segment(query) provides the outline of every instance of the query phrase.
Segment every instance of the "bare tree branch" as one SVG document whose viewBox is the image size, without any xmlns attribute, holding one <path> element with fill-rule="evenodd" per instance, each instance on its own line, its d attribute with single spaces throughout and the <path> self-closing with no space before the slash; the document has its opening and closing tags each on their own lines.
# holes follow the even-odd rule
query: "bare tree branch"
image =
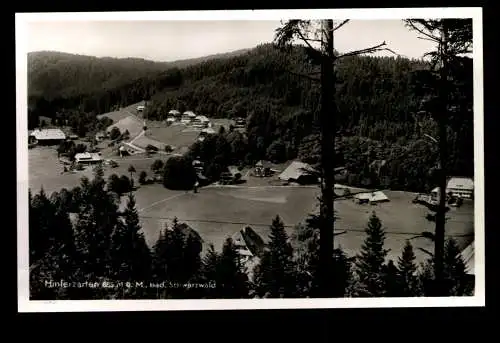
<svg viewBox="0 0 500 343">
<path fill-rule="evenodd" d="M 429 38 L 417 36 L 418 39 L 425 40 L 437 43 L 435 40 Z"/>
<path fill-rule="evenodd" d="M 313 50 L 318 50 L 314 48 L 313 48 L 309 42 L 307 37 L 304 36 L 300 30 L 298 30 L 296 31 L 302 41 L 307 44 L 308 47 Z"/>
<path fill-rule="evenodd" d="M 350 19 L 346 19 L 348 20 L 345 20 L 333 28 L 333 31 L 335 31 L 339 29 L 350 21 Z"/>
<path fill-rule="evenodd" d="M 387 48 L 381 49 L 382 47 L 386 45 L 385 40 L 384 42 L 378 45 L 368 48 L 358 50 L 346 53 L 342 55 L 336 57 L 336 59 L 338 59 L 349 56 L 353 56 L 367 53 L 371 53 L 382 50 L 388 50 Z"/>
<path fill-rule="evenodd" d="M 430 34 L 426 32 L 419 28 L 415 25 L 413 20 L 407 20 L 405 21 L 410 27 L 410 28 L 429 38 L 429 40 L 433 41 L 437 43 L 441 42 L 441 37 L 437 37 Z M 432 28 L 428 27 L 428 30 L 432 31 Z"/>
</svg>

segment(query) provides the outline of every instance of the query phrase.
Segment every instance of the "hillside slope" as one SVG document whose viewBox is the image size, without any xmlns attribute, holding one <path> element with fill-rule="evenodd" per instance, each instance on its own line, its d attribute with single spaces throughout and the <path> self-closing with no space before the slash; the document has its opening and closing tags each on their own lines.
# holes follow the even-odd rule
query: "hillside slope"
<svg viewBox="0 0 500 343">
<path fill-rule="evenodd" d="M 32 52 L 28 54 L 28 92 L 31 97 L 42 97 L 49 101 L 60 98 L 66 98 L 88 94 L 105 89 L 112 89 L 146 76 L 152 76 L 171 68 L 181 68 L 216 58 L 228 58 L 244 53 L 247 49 L 231 52 L 169 62 L 158 62 L 137 58 L 125 58 L 97 57 L 50 51 L 44 51 Z"/>
<path fill-rule="evenodd" d="M 30 114 L 52 116 L 59 112 L 72 109 L 79 113 L 103 113 L 148 99 L 146 114 L 149 119 L 164 120 L 170 109 L 189 110 L 215 118 L 245 117 L 247 121 L 246 138 L 233 141 L 232 146 L 207 147 L 200 149 L 207 152 L 206 160 L 214 160 L 225 151 L 234 150 L 233 162 L 244 160 L 250 163 L 263 158 L 278 161 L 300 158 L 310 163 L 318 162 L 318 116 L 320 105 L 320 84 L 298 75 L 308 73 L 314 68 L 303 48 L 297 47 L 286 53 L 269 44 L 264 44 L 249 51 L 230 58 L 214 58 L 182 68 L 172 68 L 160 73 L 148 75 L 112 88 L 97 87 L 95 92 L 47 101 L 36 99 L 31 103 Z M 435 166 L 437 150 L 425 138 L 425 134 L 436 135 L 436 127 L 432 115 L 432 105 L 423 114 L 425 99 L 433 97 L 432 88 L 425 86 L 431 77 L 428 65 L 422 61 L 388 57 L 352 57 L 340 60 L 337 66 L 336 104 L 338 108 L 335 118 L 336 150 L 335 164 L 345 166 L 350 170 L 348 184 L 366 186 L 374 183 L 393 188 L 419 191 L 429 188 L 433 183 L 430 173 Z M 449 175 L 473 175 L 472 60 L 464 58 L 452 76 L 456 82 L 449 117 Z M 385 170 L 374 171 L 372 162 L 386 159 Z"/>
</svg>

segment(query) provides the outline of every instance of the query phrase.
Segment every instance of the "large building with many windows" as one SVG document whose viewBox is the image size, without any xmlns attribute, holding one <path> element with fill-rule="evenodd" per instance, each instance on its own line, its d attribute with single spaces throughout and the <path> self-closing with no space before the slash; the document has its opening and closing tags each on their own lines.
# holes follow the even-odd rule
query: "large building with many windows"
<svg viewBox="0 0 500 343">
<path fill-rule="evenodd" d="M 57 145 L 64 141 L 67 137 L 63 131 L 59 129 L 36 129 L 29 133 L 29 144 L 46 145 Z"/>
</svg>

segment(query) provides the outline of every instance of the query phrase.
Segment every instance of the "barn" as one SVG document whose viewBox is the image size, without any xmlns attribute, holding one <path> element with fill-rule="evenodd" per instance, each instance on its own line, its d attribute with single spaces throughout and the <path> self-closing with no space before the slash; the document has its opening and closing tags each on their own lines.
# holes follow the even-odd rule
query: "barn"
<svg viewBox="0 0 500 343">
<path fill-rule="evenodd" d="M 66 136 L 62 130 L 58 129 L 43 129 L 41 130 L 37 129 L 32 131 L 29 135 L 29 144 L 46 145 L 58 145 L 62 142 L 66 140 Z"/>
<path fill-rule="evenodd" d="M 308 164 L 301 162 L 297 161 L 293 161 L 279 176 L 280 180 L 288 182 L 292 182 L 300 184 L 315 184 L 319 182 L 319 178 L 317 177 L 316 172 L 314 168 Z"/>
</svg>

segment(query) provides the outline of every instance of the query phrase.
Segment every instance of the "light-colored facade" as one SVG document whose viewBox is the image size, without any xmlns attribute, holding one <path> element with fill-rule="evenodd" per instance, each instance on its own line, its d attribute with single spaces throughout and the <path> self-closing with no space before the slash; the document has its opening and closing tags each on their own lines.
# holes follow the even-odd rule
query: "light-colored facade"
<svg viewBox="0 0 500 343">
<path fill-rule="evenodd" d="M 102 162 L 102 160 L 101 156 L 97 153 L 80 153 L 75 155 L 75 162 L 78 164 L 87 165 L 94 164 L 98 164 Z"/>
</svg>

